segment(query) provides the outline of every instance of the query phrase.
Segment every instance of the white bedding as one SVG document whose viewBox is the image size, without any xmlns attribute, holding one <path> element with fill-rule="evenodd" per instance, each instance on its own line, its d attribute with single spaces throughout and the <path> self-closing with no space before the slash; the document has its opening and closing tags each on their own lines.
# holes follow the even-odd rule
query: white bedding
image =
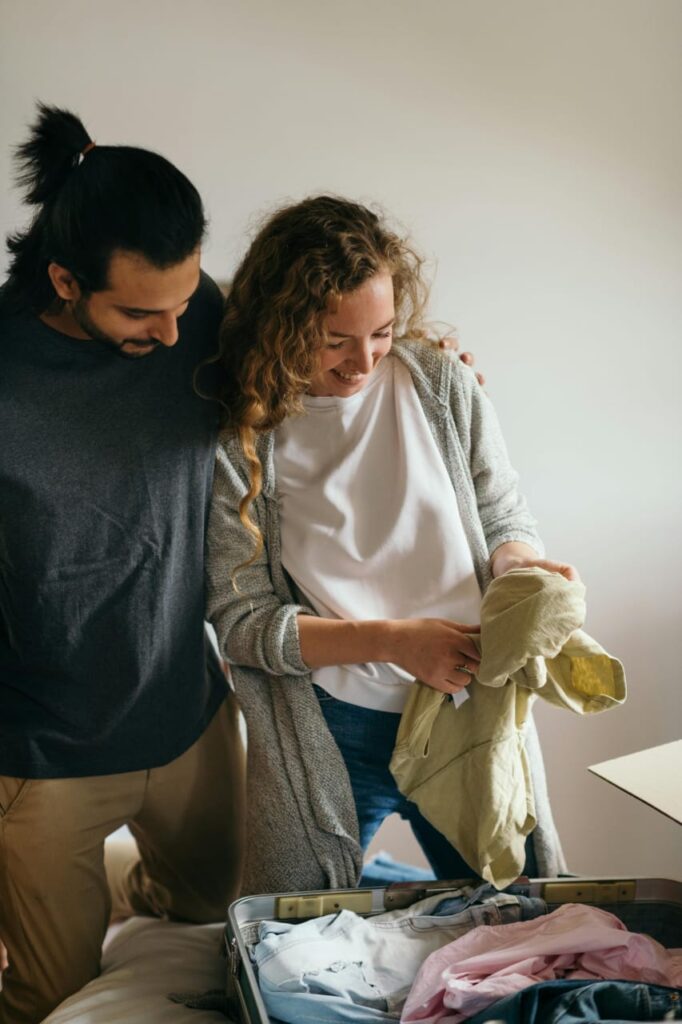
<svg viewBox="0 0 682 1024">
<path fill-rule="evenodd" d="M 225 988 L 226 960 L 222 955 L 223 925 L 193 925 L 173 923 L 150 918 L 136 917 L 126 922 L 105 948 L 100 976 L 63 1002 L 42 1024 L 109 1024 L 120 1021 L 129 1024 L 207 1024 L 211 1022 L 226 1024 L 226 1018 L 218 1011 L 190 1009 L 167 999 L 168 992 L 198 992 Z"/>
</svg>

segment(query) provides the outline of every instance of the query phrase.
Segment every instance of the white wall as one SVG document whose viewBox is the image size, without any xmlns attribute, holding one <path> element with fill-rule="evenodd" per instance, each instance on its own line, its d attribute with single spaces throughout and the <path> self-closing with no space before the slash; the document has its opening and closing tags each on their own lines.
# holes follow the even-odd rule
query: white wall
<svg viewBox="0 0 682 1024">
<path fill-rule="evenodd" d="M 486 373 L 509 443 L 551 553 L 577 563 L 589 587 L 589 630 L 627 664 L 631 695 L 626 708 L 586 722 L 541 707 L 539 717 L 557 820 L 574 869 L 592 872 L 632 872 L 682 877 L 682 828 L 587 774 L 585 765 L 682 735 L 680 652 L 680 343 L 682 339 L 682 129 L 682 4 L 674 0 L 349 0 L 340 5 L 316 0 L 178 0 L 98 2 L 91 0 L 0 0 L 1 174 L 9 181 L 9 144 L 21 140 L 35 98 L 74 108 L 98 141 L 135 143 L 165 152 L 193 178 L 207 201 L 213 226 L 204 264 L 215 276 L 229 276 L 255 215 L 288 198 L 328 189 L 384 204 L 409 226 L 422 249 L 437 260 L 433 315 L 454 323 Z M 24 218 L 17 193 L 0 195 L 2 230 L 16 227 Z"/>
</svg>

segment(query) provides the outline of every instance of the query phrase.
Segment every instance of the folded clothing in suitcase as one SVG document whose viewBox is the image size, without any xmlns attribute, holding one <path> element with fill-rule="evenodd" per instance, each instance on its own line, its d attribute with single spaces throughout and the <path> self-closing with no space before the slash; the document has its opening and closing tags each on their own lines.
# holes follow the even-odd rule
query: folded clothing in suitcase
<svg viewBox="0 0 682 1024">
<path fill-rule="evenodd" d="M 228 990 L 242 1024 L 267 1024 L 270 1020 L 258 982 L 258 965 L 253 963 L 251 953 L 256 946 L 268 1005 L 292 1021 L 312 1012 L 309 1005 L 278 974 L 277 943 L 294 944 L 306 962 L 306 986 L 316 991 L 315 1013 L 308 1020 L 337 1020 L 339 1003 L 334 976 L 336 964 L 329 964 L 329 950 L 339 948 L 339 977 L 345 986 L 355 987 L 343 1009 L 346 1020 L 396 1020 L 422 961 L 431 953 L 481 924 L 496 925 L 526 921 L 575 902 L 603 909 L 616 916 L 630 932 L 647 934 L 667 949 L 682 947 L 682 883 L 651 879 L 521 879 L 502 893 L 482 890 L 477 881 L 412 883 L 385 888 L 247 897 L 231 905 L 226 931 L 229 959 Z M 381 995 L 390 992 L 389 999 L 373 999 L 365 965 L 374 954 L 378 950 Z M 316 918 L 325 918 L 319 925 L 326 930 L 316 943 Z M 293 933 L 291 923 L 310 922 Z M 372 917 L 383 916 L 373 929 Z M 364 929 L 360 918 L 368 918 Z"/>
</svg>

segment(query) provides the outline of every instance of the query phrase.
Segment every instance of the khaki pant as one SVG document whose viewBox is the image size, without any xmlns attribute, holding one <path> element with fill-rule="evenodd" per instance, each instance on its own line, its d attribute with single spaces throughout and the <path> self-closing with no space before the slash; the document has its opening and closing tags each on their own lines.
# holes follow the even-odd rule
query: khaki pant
<svg viewBox="0 0 682 1024">
<path fill-rule="evenodd" d="M 99 972 L 101 946 L 113 908 L 104 864 L 104 839 L 126 823 L 137 841 L 141 859 L 127 864 L 122 882 L 117 880 L 116 913 L 142 913 L 199 923 L 224 920 L 228 903 L 238 896 L 244 848 L 244 758 L 235 699 L 231 695 L 215 715 L 202 737 L 187 752 L 163 767 L 115 775 L 66 779 L 26 780 L 0 776 L 0 935 L 8 948 L 9 966 L 3 974 L 0 996 L 0 1024 L 34 1024 Z"/>
</svg>

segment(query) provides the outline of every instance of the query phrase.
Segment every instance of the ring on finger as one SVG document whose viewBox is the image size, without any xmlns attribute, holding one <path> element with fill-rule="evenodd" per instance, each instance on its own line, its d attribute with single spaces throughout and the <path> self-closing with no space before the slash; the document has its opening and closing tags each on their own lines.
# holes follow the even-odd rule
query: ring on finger
<svg viewBox="0 0 682 1024">
<path fill-rule="evenodd" d="M 456 671 L 467 674 L 471 677 L 475 677 L 475 671 L 463 664 L 455 666 Z"/>
</svg>

